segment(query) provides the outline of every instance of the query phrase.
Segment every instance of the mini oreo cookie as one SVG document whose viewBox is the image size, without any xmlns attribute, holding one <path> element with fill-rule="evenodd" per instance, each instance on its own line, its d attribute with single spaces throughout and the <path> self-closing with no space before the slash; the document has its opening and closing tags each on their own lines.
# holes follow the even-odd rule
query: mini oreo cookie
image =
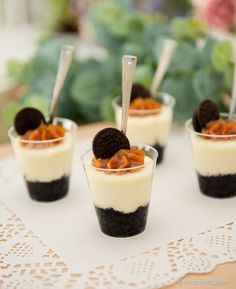
<svg viewBox="0 0 236 289">
<path fill-rule="evenodd" d="M 197 111 L 197 117 L 201 128 L 205 128 L 206 126 L 209 121 L 217 120 L 221 117 L 220 116 L 218 109 L 216 105 L 213 101 L 209 100 L 205 100 L 200 103 L 200 104 Z"/>
<path fill-rule="evenodd" d="M 117 129 L 113 128 L 105 128 L 97 133 L 94 138 L 93 141 L 92 146 L 93 152 L 96 158 L 99 158 L 106 159 L 111 157 L 121 149 L 130 149 L 130 144 L 128 139 L 124 133 Z"/>
<path fill-rule="evenodd" d="M 42 113 L 38 110 L 34 108 L 28 107 L 19 111 L 15 117 L 14 122 L 14 127 L 16 131 L 19 135 L 24 135 L 28 130 L 32 130 L 38 127 L 41 123 L 42 122 L 46 123 L 45 119 Z"/>
<path fill-rule="evenodd" d="M 192 120 L 192 124 L 195 131 L 200 132 L 204 129 L 209 121 L 217 120 L 221 117 L 220 116 L 218 109 L 216 105 L 213 101 L 207 99 L 207 100 L 202 101 L 194 112 L 193 115 Z"/>
<path fill-rule="evenodd" d="M 192 124 L 195 131 L 197 132 L 201 132 L 201 128 L 198 118 L 197 113 L 197 109 L 196 109 L 193 114 L 192 120 Z"/>
<path fill-rule="evenodd" d="M 142 84 L 134 83 L 132 87 L 131 93 L 131 97 L 130 102 L 131 102 L 135 99 L 139 97 L 146 98 L 152 97 L 151 96 L 150 91 L 143 85 Z"/>
</svg>

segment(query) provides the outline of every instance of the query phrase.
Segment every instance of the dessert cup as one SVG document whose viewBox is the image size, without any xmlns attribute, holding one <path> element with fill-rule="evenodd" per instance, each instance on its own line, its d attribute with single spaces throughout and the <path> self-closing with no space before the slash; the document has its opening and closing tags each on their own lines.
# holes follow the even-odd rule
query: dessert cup
<svg viewBox="0 0 236 289">
<path fill-rule="evenodd" d="M 104 234 L 115 237 L 129 237 L 139 234 L 144 231 L 146 224 L 151 191 L 155 165 L 156 163 L 158 153 L 155 149 L 147 145 L 139 145 L 134 148 L 145 150 L 145 161 L 143 165 L 135 167 L 122 169 L 105 169 L 97 168 L 92 164 L 93 154 L 92 150 L 88 150 L 81 157 L 94 204 L 101 230 Z"/>
<path fill-rule="evenodd" d="M 127 128 L 127 136 L 131 144 L 144 143 L 149 145 L 155 148 L 158 152 L 158 158 L 157 163 L 161 163 L 164 156 L 164 152 L 171 126 L 173 114 L 173 108 L 175 104 L 175 99 L 171 96 L 165 93 L 160 93 L 153 99 L 162 104 L 161 109 L 141 110 L 129 110 L 129 114 Z M 112 105 L 115 112 L 115 119 L 117 128 L 120 129 L 121 117 L 122 113 L 121 102 L 119 96 L 113 100 Z"/>
<path fill-rule="evenodd" d="M 66 132 L 64 137 L 51 140 L 39 140 L 41 141 L 33 140 L 34 141 L 21 139 L 13 127 L 10 128 L 8 133 L 12 144 L 15 155 L 20 167 L 25 180 L 28 191 L 31 198 L 38 201 L 47 202 L 54 201 L 62 198 L 67 195 L 69 187 L 69 182 L 74 142 L 74 138 L 76 130 L 76 124 L 68 119 L 58 118 L 54 118 L 53 123 L 55 125 L 63 126 L 65 128 Z"/>
<path fill-rule="evenodd" d="M 228 198 L 226 197 L 236 196 L 236 135 L 212 135 L 195 132 L 192 126 L 192 119 L 189 119 L 186 123 L 186 128 L 189 133 L 192 147 L 193 158 L 194 164 L 198 178 L 199 186 L 202 193 L 208 196 L 219 198 Z M 228 119 L 228 114 L 220 114 L 222 119 Z"/>
</svg>

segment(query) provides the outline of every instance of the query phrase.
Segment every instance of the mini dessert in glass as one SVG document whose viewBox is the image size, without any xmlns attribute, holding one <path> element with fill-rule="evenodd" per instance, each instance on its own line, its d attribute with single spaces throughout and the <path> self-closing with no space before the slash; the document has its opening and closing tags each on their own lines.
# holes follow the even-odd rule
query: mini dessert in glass
<svg viewBox="0 0 236 289">
<path fill-rule="evenodd" d="M 204 100 L 199 106 L 194 113 L 193 118 L 187 121 L 186 127 L 190 134 L 194 163 L 198 178 L 200 189 L 203 194 L 214 197 L 223 198 L 231 197 L 236 195 L 236 119 L 229 119 L 227 114 L 219 113 L 216 104 L 209 100 Z"/>
<path fill-rule="evenodd" d="M 147 144 L 155 148 L 158 152 L 158 158 L 157 163 L 160 163 L 163 159 L 165 146 L 166 146 L 171 126 L 173 114 L 173 108 L 175 104 L 175 101 L 173 97 L 165 93 L 160 93 L 156 96 L 152 98 L 149 91 L 143 86 L 139 84 L 134 84 L 132 88 L 130 105 L 129 110 L 129 114 L 127 128 L 127 136 L 132 144 L 143 143 Z M 115 98 L 113 102 L 113 106 L 115 113 L 116 124 L 118 128 L 121 121 L 122 110 L 121 106 L 121 102 L 119 98 Z"/>
<path fill-rule="evenodd" d="M 69 187 L 69 181 L 73 150 L 74 140 L 74 136 L 76 129 L 76 124 L 68 119 L 58 118 L 54 118 L 52 124 L 47 124 L 42 114 L 38 111 L 32 108 L 25 108 L 16 115 L 14 127 L 9 129 L 9 135 L 18 162 L 25 180 L 30 197 L 35 200 L 45 202 L 55 201 L 62 198 L 67 195 Z"/>
<path fill-rule="evenodd" d="M 129 142 L 125 135 L 119 130 L 112 128 L 107 128 L 98 132 L 93 141 L 93 150 L 89 150 L 83 154 L 82 159 L 83 164 L 100 226 L 102 232 L 107 235 L 115 237 L 129 237 L 139 234 L 144 231 L 146 224 L 155 165 L 157 157 L 157 153 L 155 149 L 147 145 L 138 145 L 130 148 Z"/>
</svg>

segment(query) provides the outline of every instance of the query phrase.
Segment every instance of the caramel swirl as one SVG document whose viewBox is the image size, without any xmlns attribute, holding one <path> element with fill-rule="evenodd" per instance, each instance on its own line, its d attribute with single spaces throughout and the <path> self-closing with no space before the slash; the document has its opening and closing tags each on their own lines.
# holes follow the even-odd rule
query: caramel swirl
<svg viewBox="0 0 236 289">
<path fill-rule="evenodd" d="M 39 127 L 31 131 L 27 131 L 24 135 L 20 137 L 21 140 L 32 141 L 37 141 L 37 143 L 32 143 L 22 142 L 22 145 L 30 147 L 46 147 L 53 146 L 61 142 L 60 141 L 60 140 L 53 142 L 44 143 L 43 141 L 46 141 L 59 139 L 64 137 L 65 133 L 65 129 L 62 127 L 58 125 L 47 125 L 42 122 Z M 39 142 L 42 141 L 42 143 Z"/>
<path fill-rule="evenodd" d="M 135 113 L 134 110 L 139 110 L 137 111 L 144 110 L 145 110 L 145 113 L 142 115 L 151 115 L 158 114 L 161 107 L 161 103 L 157 102 L 151 98 L 144 98 L 140 97 L 135 99 L 131 102 L 131 103 L 129 107 L 131 116 L 136 116 L 134 115 L 140 116 L 140 112 Z"/>
<path fill-rule="evenodd" d="M 236 122 L 233 120 L 225 119 L 218 119 L 220 120 L 216 120 L 208 122 L 205 128 L 202 129 L 202 133 L 206 134 L 210 136 L 214 135 L 225 136 L 224 140 L 229 139 L 236 139 Z M 227 138 L 228 135 L 235 135 L 235 137 L 229 137 Z M 214 138 L 217 139 L 217 138 L 218 137 Z"/>
<path fill-rule="evenodd" d="M 144 164 L 145 152 L 142 150 L 135 149 L 125 150 L 121 149 L 123 150 L 120 150 L 114 155 L 110 158 L 109 159 L 93 158 L 92 162 L 93 164 L 96 168 L 107 169 L 120 169 L 131 168 L 143 165 Z"/>
</svg>

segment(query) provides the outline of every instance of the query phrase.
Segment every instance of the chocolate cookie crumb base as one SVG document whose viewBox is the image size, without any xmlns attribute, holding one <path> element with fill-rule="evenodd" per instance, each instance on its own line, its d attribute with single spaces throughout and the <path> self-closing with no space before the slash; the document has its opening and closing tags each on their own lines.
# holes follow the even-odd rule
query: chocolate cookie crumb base
<svg viewBox="0 0 236 289">
<path fill-rule="evenodd" d="M 164 157 L 164 151 L 165 147 L 163 146 L 158 145 L 160 144 L 157 144 L 153 145 L 153 149 L 154 148 L 157 150 L 158 154 L 157 163 L 155 164 L 160 164 L 162 161 Z"/>
<path fill-rule="evenodd" d="M 130 237 L 142 233 L 144 230 L 146 225 L 148 210 L 148 205 L 146 206 L 141 206 L 135 211 L 131 213 L 123 213 L 115 210 L 111 208 L 105 209 L 100 208 L 96 206 L 95 207 L 99 222 L 102 232 L 107 235 L 114 237 Z"/>
<path fill-rule="evenodd" d="M 211 176 L 203 176 L 198 173 L 197 172 L 199 183 L 200 189 L 202 193 L 208 196 L 219 198 L 226 198 L 234 196 L 236 196 L 236 174 L 225 175 Z"/>
<path fill-rule="evenodd" d="M 68 192 L 69 186 L 69 176 L 63 176 L 62 178 L 49 182 L 36 182 L 38 181 L 33 182 L 26 180 L 25 179 L 26 183 L 29 193 L 30 197 L 34 200 L 36 200 L 42 202 L 50 202 L 58 200 L 66 196 Z"/>
</svg>

